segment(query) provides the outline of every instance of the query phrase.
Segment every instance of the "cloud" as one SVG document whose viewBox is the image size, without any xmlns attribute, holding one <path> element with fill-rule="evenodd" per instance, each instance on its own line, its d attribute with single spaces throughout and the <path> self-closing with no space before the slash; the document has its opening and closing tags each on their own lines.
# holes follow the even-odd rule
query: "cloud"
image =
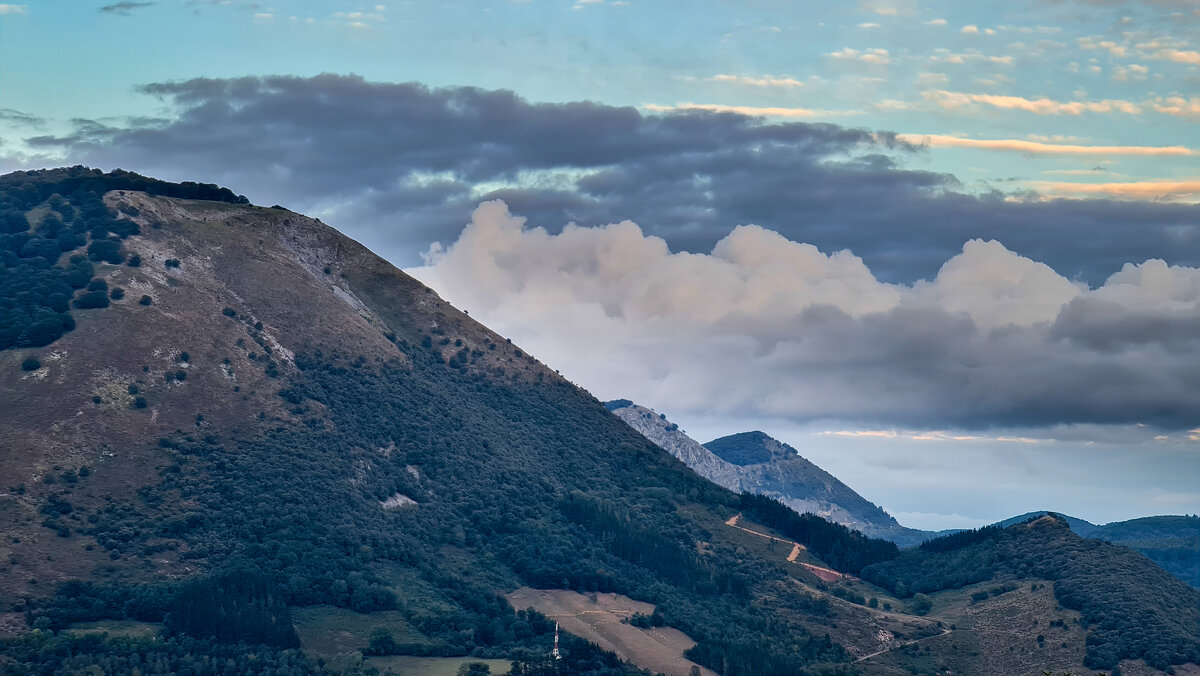
<svg viewBox="0 0 1200 676">
<path fill-rule="evenodd" d="M 1200 51 L 1171 49 L 1165 49 L 1155 52 L 1152 58 L 1167 60 L 1179 63 L 1194 65 L 1200 65 Z"/>
<path fill-rule="evenodd" d="M 870 22 L 863 22 L 865 23 L 860 23 L 856 25 L 857 28 L 864 29 L 872 29 L 879 28 L 881 24 Z"/>
<path fill-rule="evenodd" d="M 262 204 L 280 204 L 322 218 L 398 264 L 413 265 L 432 241 L 454 242 L 476 203 L 501 198 L 536 225 L 556 233 L 568 222 L 595 225 L 633 219 L 676 251 L 707 252 L 737 224 L 755 223 L 826 251 L 852 249 L 880 280 L 909 282 L 930 277 L 969 238 L 997 239 L 1022 255 L 1047 263 L 1068 275 L 1097 285 L 1128 261 L 1161 258 L 1175 265 L 1200 265 L 1200 206 L 1110 199 L 1054 200 L 996 192 L 970 193 L 952 176 L 905 166 L 914 148 L 891 134 L 789 118 L 765 119 L 709 110 L 662 108 L 657 112 L 585 102 L 555 104 L 531 103 L 507 91 L 370 82 L 357 77 L 326 75 L 310 78 L 282 77 L 194 80 L 145 86 L 143 92 L 160 98 L 168 113 L 164 119 L 98 123 L 79 120 L 71 133 L 24 138 L 28 158 L 9 159 L 10 166 L 35 167 L 68 163 L 134 170 L 166 179 L 218 182 Z"/>
<path fill-rule="evenodd" d="M 98 11 L 105 13 L 115 14 L 125 16 L 130 15 L 133 11 L 151 6 L 155 4 L 154 2 L 137 2 L 127 0 L 100 7 Z"/>
<path fill-rule="evenodd" d="M 862 259 L 845 250 L 828 253 L 754 225 L 736 226 L 707 253 L 677 253 L 630 220 L 592 229 L 567 225 L 557 234 L 528 225 L 498 200 L 482 204 L 454 244 L 431 252 L 427 266 L 411 271 L 448 299 L 529 349 L 601 398 L 623 396 L 671 411 L 707 411 L 718 415 L 899 426 L 908 429 L 1048 428 L 1055 425 L 1140 423 L 1181 431 L 1195 426 L 1200 406 L 1200 268 L 1169 266 L 1158 260 L 1126 265 L 1096 289 L 1064 277 L 1048 266 L 1017 254 L 995 241 L 968 240 L 930 280 L 907 284 L 881 283 Z M 927 442 L 955 436 L 997 441 L 972 434 L 931 432 L 922 436 Z M 1028 434 L 987 435 L 1025 444 Z"/>
<path fill-rule="evenodd" d="M 1096 146 L 1046 143 L 1034 141 L 1011 139 L 975 139 L 964 137 L 935 134 L 898 134 L 897 139 L 916 145 L 926 145 L 932 147 L 957 147 L 1012 151 L 1033 154 L 1108 155 L 1156 156 L 1189 156 L 1198 155 L 1197 151 L 1181 146 Z"/>
<path fill-rule="evenodd" d="M 752 77 L 723 74 L 719 74 L 705 79 L 714 82 L 769 88 L 777 87 L 786 88 L 796 88 L 804 86 L 804 83 L 791 77 L 776 77 L 768 76 Z"/>
<path fill-rule="evenodd" d="M 1157 112 L 1170 115 L 1182 117 L 1200 117 L 1200 97 L 1191 97 L 1190 99 L 1179 96 L 1170 96 L 1172 97 L 1160 98 L 1154 102 L 1153 107 Z"/>
<path fill-rule="evenodd" d="M 945 26 L 948 24 L 947 20 L 940 18 L 936 18 L 924 22 L 923 21 L 924 25 L 932 26 L 936 26 L 940 27 Z"/>
<path fill-rule="evenodd" d="M 0 15 L 23 15 L 28 13 L 28 9 L 26 5 L 6 4 L 0 4 Z"/>
<path fill-rule="evenodd" d="M 971 24 L 962 27 L 960 32 L 964 34 L 977 34 L 980 32 L 978 26 Z"/>
<path fill-rule="evenodd" d="M 888 50 L 881 48 L 869 48 L 865 50 L 861 50 L 850 48 L 844 48 L 844 49 L 827 54 L 829 58 L 841 61 L 856 61 L 872 65 L 888 65 L 890 62 L 890 56 Z"/>
<path fill-rule="evenodd" d="M 931 90 L 922 93 L 924 97 L 948 110 L 959 110 L 978 105 L 984 105 L 1002 109 L 1019 110 L 1040 115 L 1080 115 L 1085 112 L 1100 113 L 1120 113 L 1132 115 L 1141 114 L 1142 108 L 1137 104 L 1122 100 L 1078 101 L 1058 101 L 1044 97 L 1036 99 L 1014 96 L 953 92 L 942 90 Z"/>
<path fill-rule="evenodd" d="M 1034 187 L 1043 192 L 1060 195 L 1103 195 L 1122 198 L 1139 199 L 1172 199 L 1200 197 L 1200 180 L 1159 180 L 1152 181 L 1093 183 L 1055 182 L 1033 182 Z"/>
<path fill-rule="evenodd" d="M 679 103 L 671 106 L 655 104 L 647 104 L 641 107 L 647 111 L 659 113 L 681 111 L 702 111 L 716 113 L 730 113 L 740 115 L 756 117 L 809 118 L 853 114 L 846 111 L 831 111 L 794 107 L 766 107 L 687 103 Z"/>
<path fill-rule="evenodd" d="M 11 123 L 31 127 L 37 127 L 41 126 L 45 123 L 45 119 L 37 116 L 13 109 L 7 108 L 0 108 L 0 120 L 4 120 Z"/>
</svg>

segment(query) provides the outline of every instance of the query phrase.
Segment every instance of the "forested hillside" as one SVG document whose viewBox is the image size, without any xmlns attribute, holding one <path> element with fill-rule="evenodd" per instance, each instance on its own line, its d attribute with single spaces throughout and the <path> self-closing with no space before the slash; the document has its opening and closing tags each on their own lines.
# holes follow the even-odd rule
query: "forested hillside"
<svg viewBox="0 0 1200 676">
<path fill-rule="evenodd" d="M 1080 519 L 1067 516 L 1062 517 L 1074 532 L 1084 537 L 1093 538 L 1122 545 L 1137 550 L 1169 572 L 1194 587 L 1200 587 L 1200 517 L 1193 516 L 1151 516 L 1099 525 Z M 1033 512 L 1001 521 L 999 525 L 1012 525 L 1047 512 Z"/>
</svg>

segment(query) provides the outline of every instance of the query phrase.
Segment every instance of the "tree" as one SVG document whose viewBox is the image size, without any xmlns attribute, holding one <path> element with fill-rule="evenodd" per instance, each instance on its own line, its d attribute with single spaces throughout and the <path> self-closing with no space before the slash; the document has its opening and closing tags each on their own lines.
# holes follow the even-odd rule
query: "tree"
<svg viewBox="0 0 1200 676">
<path fill-rule="evenodd" d="M 400 648 L 393 635 L 386 627 L 377 627 L 372 630 L 370 635 L 368 647 L 366 653 L 372 655 L 387 655 L 399 653 Z"/>
<path fill-rule="evenodd" d="M 926 615 L 932 608 L 932 603 L 929 597 L 921 592 L 914 595 L 911 603 L 910 610 L 917 615 Z"/>
</svg>

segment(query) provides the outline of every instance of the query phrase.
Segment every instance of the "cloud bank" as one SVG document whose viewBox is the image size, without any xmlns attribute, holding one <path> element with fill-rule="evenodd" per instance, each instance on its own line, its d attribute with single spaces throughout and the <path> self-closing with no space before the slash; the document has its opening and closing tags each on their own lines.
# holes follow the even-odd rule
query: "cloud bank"
<svg viewBox="0 0 1200 676">
<path fill-rule="evenodd" d="M 632 219 L 675 251 L 708 252 L 737 224 L 755 223 L 825 251 L 853 250 L 880 280 L 911 283 L 929 277 L 970 238 L 995 239 L 1024 256 L 1047 263 L 1069 277 L 1097 285 L 1128 261 L 1160 258 L 1173 265 L 1200 266 L 1200 205 L 1123 201 L 1100 194 L 1088 199 L 1046 199 L 998 192 L 968 194 L 953 176 L 906 168 L 905 160 L 921 150 L 889 133 L 796 121 L 771 122 L 722 109 L 649 112 L 588 102 L 538 105 L 507 91 L 369 82 L 354 76 L 324 75 L 310 78 L 272 77 L 158 83 L 142 88 L 146 94 L 162 98 L 168 110 L 161 119 L 135 119 L 124 123 L 79 121 L 73 133 L 27 137 L 23 144 L 33 155 L 8 165 L 25 167 L 69 163 L 134 170 L 167 179 L 212 181 L 228 185 L 260 204 L 279 204 L 323 218 L 400 265 L 414 265 L 431 241 L 455 241 L 469 212 L 481 201 L 499 199 L 553 234 L 570 222 L 592 226 Z"/>
<path fill-rule="evenodd" d="M 1200 269 L 1151 260 L 1127 264 L 1096 288 L 1068 279 L 1046 265 L 1014 253 L 997 241 L 969 240 L 927 281 L 899 285 L 880 281 L 864 261 L 847 250 L 828 253 L 756 225 L 736 226 L 707 253 L 677 252 L 630 220 L 591 229 L 568 225 L 556 234 L 527 224 L 498 200 L 481 204 L 453 246 L 430 250 L 427 266 L 412 271 L 454 303 L 514 339 L 600 397 L 627 397 L 674 412 L 703 411 L 720 415 L 893 425 L 921 429 L 1059 426 L 1081 424 L 1143 424 L 1174 431 L 1196 427 L 1200 409 Z"/>
</svg>

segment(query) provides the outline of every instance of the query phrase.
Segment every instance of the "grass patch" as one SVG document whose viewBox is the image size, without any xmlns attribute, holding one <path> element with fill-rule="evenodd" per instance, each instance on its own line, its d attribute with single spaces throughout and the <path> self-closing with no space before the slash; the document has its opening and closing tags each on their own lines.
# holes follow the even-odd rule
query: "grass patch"
<svg viewBox="0 0 1200 676">
<path fill-rule="evenodd" d="M 161 624 L 143 622 L 119 620 L 105 620 L 92 622 L 76 623 L 69 626 L 64 631 L 70 634 L 79 636 L 88 635 L 99 635 L 106 634 L 111 637 L 145 637 L 158 635 L 161 630 Z"/>
<path fill-rule="evenodd" d="M 427 643 L 428 639 L 408 623 L 400 612 L 388 611 L 361 613 L 326 605 L 319 605 L 292 609 L 293 622 L 304 650 L 314 654 L 328 656 L 347 652 L 364 650 L 368 645 L 371 632 L 378 627 L 384 627 L 390 631 L 398 643 Z"/>
</svg>

